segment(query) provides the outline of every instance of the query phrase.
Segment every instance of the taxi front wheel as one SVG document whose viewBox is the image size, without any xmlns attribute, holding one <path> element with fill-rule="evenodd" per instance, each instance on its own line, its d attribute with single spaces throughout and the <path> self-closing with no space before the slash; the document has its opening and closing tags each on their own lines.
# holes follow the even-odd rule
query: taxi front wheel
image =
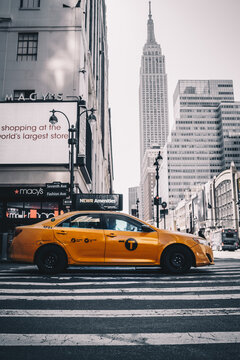
<svg viewBox="0 0 240 360">
<path fill-rule="evenodd" d="M 162 263 L 162 267 L 164 271 L 175 274 L 182 274 L 187 272 L 190 270 L 192 263 L 192 259 L 190 251 L 186 248 L 179 246 L 171 246 L 166 252 L 163 258 Z"/>
<path fill-rule="evenodd" d="M 46 274 L 54 274 L 62 272 L 66 269 L 67 265 L 67 258 L 65 252 L 60 247 L 53 245 L 46 245 L 39 249 L 37 254 L 36 255 L 35 263 L 36 263 L 40 272 Z"/>
</svg>

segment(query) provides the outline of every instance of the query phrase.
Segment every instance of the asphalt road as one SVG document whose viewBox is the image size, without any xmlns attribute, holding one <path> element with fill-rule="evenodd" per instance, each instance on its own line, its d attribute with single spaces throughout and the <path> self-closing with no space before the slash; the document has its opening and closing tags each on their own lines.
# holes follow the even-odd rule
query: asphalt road
<svg viewBox="0 0 240 360">
<path fill-rule="evenodd" d="M 50 277 L 39 274 L 36 267 L 23 264 L 0 263 L 0 360 L 69 359 L 127 360 L 140 359 L 152 360 L 166 359 L 240 359 L 240 259 L 222 256 L 216 260 L 216 265 L 205 268 L 191 269 L 189 274 L 178 276 L 170 276 L 157 269 L 127 268 L 69 268 L 66 273 Z"/>
</svg>

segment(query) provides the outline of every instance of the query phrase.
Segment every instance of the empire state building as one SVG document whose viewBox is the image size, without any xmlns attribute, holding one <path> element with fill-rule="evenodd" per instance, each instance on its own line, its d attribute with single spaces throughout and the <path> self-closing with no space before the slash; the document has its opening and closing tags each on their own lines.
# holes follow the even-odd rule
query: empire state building
<svg viewBox="0 0 240 360">
<path fill-rule="evenodd" d="M 165 71 L 165 58 L 162 53 L 160 45 L 155 41 L 154 26 L 151 11 L 151 2 L 149 2 L 149 12 L 147 26 L 147 41 L 144 46 L 141 61 L 140 76 L 139 99 L 140 129 L 140 145 L 141 189 L 141 208 L 142 212 L 141 215 L 144 220 L 151 221 L 153 218 L 153 208 L 152 201 L 154 196 L 153 191 L 155 178 L 154 173 L 155 169 L 153 165 L 155 156 L 158 152 L 165 144 L 167 140 L 169 130 L 168 115 L 167 75 Z"/>
</svg>

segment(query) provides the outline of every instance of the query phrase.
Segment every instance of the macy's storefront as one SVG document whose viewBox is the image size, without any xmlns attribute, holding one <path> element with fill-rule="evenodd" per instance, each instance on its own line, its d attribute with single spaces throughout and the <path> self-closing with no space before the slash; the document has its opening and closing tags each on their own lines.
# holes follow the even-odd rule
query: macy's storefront
<svg viewBox="0 0 240 360">
<path fill-rule="evenodd" d="M 66 211 L 63 200 L 67 197 L 68 183 L 54 183 L 53 184 L 35 185 L 23 185 L 19 184 L 6 186 L 0 186 L 0 232 L 8 232 L 14 229 L 14 226 L 32 224 L 50 217 L 54 217 Z"/>
<path fill-rule="evenodd" d="M 54 182 L 41 185 L 19 185 L 0 186 L 0 233 L 11 233 L 16 226 L 23 225 L 33 224 L 51 217 L 57 216 L 69 210 L 69 183 Z M 123 207 L 123 198 L 122 194 L 88 194 L 78 193 L 73 196 L 72 210 L 91 210 L 112 211 L 121 211 Z"/>
</svg>

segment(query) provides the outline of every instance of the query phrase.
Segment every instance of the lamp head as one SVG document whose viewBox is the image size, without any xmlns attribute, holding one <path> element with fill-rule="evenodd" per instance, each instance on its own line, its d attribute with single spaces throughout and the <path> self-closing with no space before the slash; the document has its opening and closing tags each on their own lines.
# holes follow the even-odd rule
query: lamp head
<svg viewBox="0 0 240 360">
<path fill-rule="evenodd" d="M 95 109 L 92 108 L 90 111 L 91 111 L 91 114 L 87 117 L 87 121 L 88 120 L 90 124 L 95 122 L 96 120 L 96 116 L 94 114 Z"/>
<path fill-rule="evenodd" d="M 160 155 L 160 151 L 159 150 L 158 155 L 156 159 L 159 160 L 163 159 L 162 158 L 161 153 Z"/>
<path fill-rule="evenodd" d="M 55 115 L 55 110 L 53 110 L 49 112 L 52 112 L 52 114 L 49 119 L 49 122 L 53 125 L 55 125 L 58 121 L 58 119 Z"/>
</svg>

